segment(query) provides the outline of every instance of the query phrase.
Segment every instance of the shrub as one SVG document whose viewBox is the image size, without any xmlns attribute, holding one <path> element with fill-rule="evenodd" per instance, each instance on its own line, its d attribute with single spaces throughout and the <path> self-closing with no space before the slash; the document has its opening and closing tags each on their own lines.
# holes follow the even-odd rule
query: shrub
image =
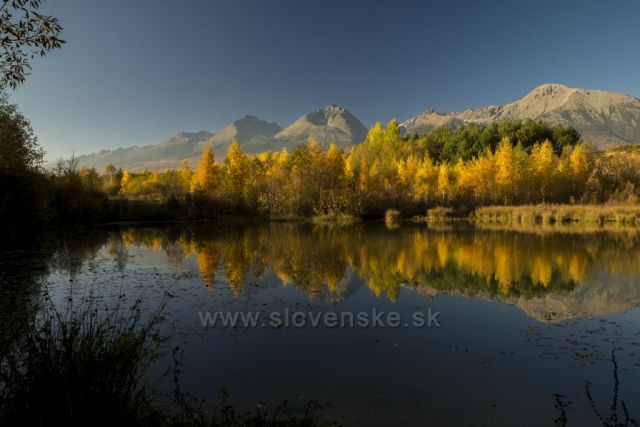
<svg viewBox="0 0 640 427">
<path fill-rule="evenodd" d="M 388 209 L 385 213 L 385 225 L 390 229 L 394 229 L 398 227 L 399 226 L 400 212 L 396 210 L 392 209 Z"/>
</svg>

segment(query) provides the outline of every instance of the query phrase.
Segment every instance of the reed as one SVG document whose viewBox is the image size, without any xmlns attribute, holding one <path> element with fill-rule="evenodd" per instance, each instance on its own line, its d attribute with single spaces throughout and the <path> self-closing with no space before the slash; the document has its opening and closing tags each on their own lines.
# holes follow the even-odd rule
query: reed
<svg viewBox="0 0 640 427">
<path fill-rule="evenodd" d="M 520 224 L 600 224 L 636 225 L 640 223 L 640 205 L 564 205 L 542 204 L 540 205 L 505 206 L 490 206 L 477 208 L 471 217 L 480 223 L 489 223 L 513 225 Z"/>
<path fill-rule="evenodd" d="M 428 209 L 427 214 L 427 220 L 431 222 L 446 222 L 451 220 L 455 217 L 455 213 L 453 208 L 447 207 L 436 207 Z"/>
<path fill-rule="evenodd" d="M 161 337 L 158 333 L 163 305 L 145 320 L 143 316 L 142 301 L 138 300 L 128 307 L 124 307 L 122 297 L 116 305 L 107 310 L 92 296 L 83 298 L 79 309 L 70 302 L 63 312 L 59 310 L 49 297 L 45 296 L 43 305 L 37 315 L 32 315 L 27 330 L 20 332 L 0 354 L 0 424 L 5 425 L 42 425 L 43 421 L 56 425 L 102 425 L 107 420 L 115 425 L 134 425 L 144 423 L 150 411 L 149 394 L 142 380 L 147 367 L 156 360 Z"/>
<path fill-rule="evenodd" d="M 165 338 L 159 334 L 166 297 L 157 309 L 151 312 L 143 309 L 143 302 L 140 298 L 128 307 L 123 306 L 126 299 L 121 293 L 115 305 L 106 306 L 93 297 L 83 298 L 78 305 L 70 298 L 64 311 L 59 311 L 50 298 L 46 297 L 38 315 L 31 315 L 28 330 L 18 332 L 8 344 L 0 349 L 0 426 L 74 425 L 79 426 L 212 426 L 315 426 L 336 425 L 318 419 L 312 414 L 321 407 L 311 400 L 300 410 L 284 402 L 273 408 L 242 412 L 229 403 L 228 395 L 224 391 L 213 411 L 203 410 L 200 400 L 180 391 L 178 363 L 176 357 L 177 347 L 173 349 L 175 391 L 168 399 L 168 405 L 158 402 L 158 393 L 152 389 L 146 376 L 148 368 L 161 357 Z M 290 415 L 293 410 L 299 415 Z"/>
<path fill-rule="evenodd" d="M 344 213 L 329 213 L 325 214 L 321 214 L 315 215 L 311 218 L 311 222 L 320 224 L 327 223 L 345 225 L 349 224 L 353 224 L 361 221 L 361 218 L 356 216 Z"/>
</svg>

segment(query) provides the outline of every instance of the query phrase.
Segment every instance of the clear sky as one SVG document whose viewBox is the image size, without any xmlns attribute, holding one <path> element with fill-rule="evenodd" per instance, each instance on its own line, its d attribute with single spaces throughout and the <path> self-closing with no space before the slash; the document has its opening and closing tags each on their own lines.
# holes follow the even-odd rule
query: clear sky
<svg viewBox="0 0 640 427">
<path fill-rule="evenodd" d="M 123 146 L 153 144 L 180 131 L 218 130 L 229 122 L 250 113 L 285 126 L 300 115 L 332 102 L 345 106 L 368 126 L 377 120 L 406 119 L 431 106 L 442 112 L 511 101 L 524 95 L 535 86 L 549 81 L 640 96 L 640 0 L 435 1 L 367 0 L 48 0 L 45 11 L 60 17 L 67 45 L 43 59 L 36 60 L 26 84 L 11 95 L 33 126 L 50 159 Z"/>
</svg>

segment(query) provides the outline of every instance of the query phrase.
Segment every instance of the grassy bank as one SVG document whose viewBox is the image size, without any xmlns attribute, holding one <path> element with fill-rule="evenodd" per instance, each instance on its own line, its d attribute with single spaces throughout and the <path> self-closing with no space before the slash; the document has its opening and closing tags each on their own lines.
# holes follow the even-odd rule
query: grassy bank
<svg viewBox="0 0 640 427">
<path fill-rule="evenodd" d="M 601 224 L 640 225 L 640 205 L 563 205 L 543 204 L 541 205 L 506 206 L 490 206 L 477 208 L 470 217 L 480 223 L 488 223 L 514 225 L 519 224 Z"/>
<path fill-rule="evenodd" d="M 311 218 L 311 222 L 319 224 L 330 223 L 334 223 L 342 225 L 347 225 L 357 223 L 362 220 L 360 217 L 348 214 L 340 213 L 336 213 L 334 214 L 330 214 L 316 215 Z"/>
</svg>

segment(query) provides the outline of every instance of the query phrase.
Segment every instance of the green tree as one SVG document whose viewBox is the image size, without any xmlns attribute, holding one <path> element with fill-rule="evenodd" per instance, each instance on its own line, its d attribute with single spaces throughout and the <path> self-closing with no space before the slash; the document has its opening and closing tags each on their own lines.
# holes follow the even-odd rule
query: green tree
<svg viewBox="0 0 640 427">
<path fill-rule="evenodd" d="M 34 172 L 38 170 L 42 163 L 44 154 L 43 150 L 38 146 L 37 141 L 29 122 L 18 110 L 15 105 L 11 105 L 6 102 L 6 98 L 0 98 L 0 174 L 13 175 L 23 175 L 29 172 Z"/>
</svg>

